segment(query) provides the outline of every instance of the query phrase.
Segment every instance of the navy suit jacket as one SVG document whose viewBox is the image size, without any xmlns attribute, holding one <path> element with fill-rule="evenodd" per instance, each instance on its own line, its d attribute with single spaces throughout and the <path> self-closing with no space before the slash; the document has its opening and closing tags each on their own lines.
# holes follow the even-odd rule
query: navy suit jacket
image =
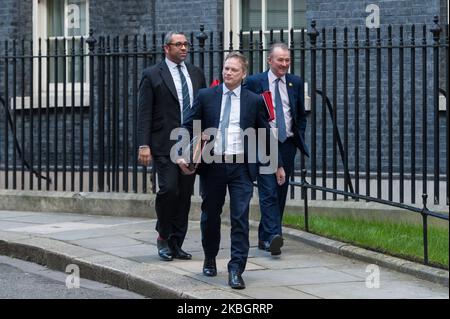
<svg viewBox="0 0 450 319">
<path fill-rule="evenodd" d="M 190 133 L 192 137 L 193 131 L 193 120 L 201 120 L 201 132 L 208 128 L 213 128 L 218 129 L 220 120 L 221 108 L 223 93 L 223 84 L 212 88 L 200 89 L 194 103 L 190 113 L 184 121 L 183 125 Z M 244 131 L 249 128 L 256 128 L 256 137 L 258 128 L 265 128 L 267 133 L 266 141 L 269 141 L 268 136 L 270 133 L 270 127 L 265 110 L 264 102 L 261 96 L 254 93 L 242 87 L 240 98 L 240 128 Z M 248 139 L 244 138 L 244 145 L 245 163 L 247 163 L 250 176 L 253 181 L 256 180 L 257 170 L 257 164 L 255 163 L 256 153 L 252 161 L 254 163 L 249 163 L 248 158 L 249 153 Z M 205 174 L 209 165 L 201 162 L 196 172 L 200 175 Z M 208 143 L 215 143 L 213 137 Z M 278 153 L 279 161 L 280 157 Z"/>
<path fill-rule="evenodd" d="M 307 122 L 304 104 L 304 85 L 301 78 L 292 74 L 286 74 L 286 83 L 293 123 L 292 128 L 294 135 L 294 142 L 303 154 L 309 157 L 309 151 L 305 141 L 305 133 Z M 244 87 L 257 94 L 259 94 L 270 90 L 268 79 L 268 71 L 262 73 L 256 74 L 247 78 Z"/>
</svg>

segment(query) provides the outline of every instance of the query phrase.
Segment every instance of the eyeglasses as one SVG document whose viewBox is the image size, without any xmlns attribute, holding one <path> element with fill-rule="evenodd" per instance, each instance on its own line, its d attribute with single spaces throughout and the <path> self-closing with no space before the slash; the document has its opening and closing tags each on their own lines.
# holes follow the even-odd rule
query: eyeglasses
<svg viewBox="0 0 450 319">
<path fill-rule="evenodd" d="M 192 45 L 188 42 L 177 42 L 175 43 L 169 43 L 166 45 L 173 45 L 177 48 L 180 48 L 184 46 L 184 47 L 188 48 Z"/>
</svg>

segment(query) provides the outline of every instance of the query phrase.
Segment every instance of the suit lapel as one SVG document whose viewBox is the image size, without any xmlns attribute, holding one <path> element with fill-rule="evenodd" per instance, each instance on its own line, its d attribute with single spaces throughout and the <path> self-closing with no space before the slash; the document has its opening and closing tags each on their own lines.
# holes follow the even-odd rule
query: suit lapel
<svg viewBox="0 0 450 319">
<path fill-rule="evenodd" d="M 261 80 L 261 84 L 262 92 L 269 91 L 270 89 L 268 75 L 268 71 L 267 71 L 263 73 L 262 72 L 262 76 L 260 80 Z"/>
<path fill-rule="evenodd" d="M 172 76 L 168 67 L 164 60 L 162 61 L 160 65 L 160 73 L 163 80 L 169 90 L 175 99 L 179 102 L 177 93 L 176 89 Z"/>
<path fill-rule="evenodd" d="M 219 128 L 221 109 L 222 100 L 223 94 L 223 83 L 222 85 L 218 85 L 215 89 L 216 94 L 214 94 L 214 101 L 212 105 L 214 105 L 213 110 L 213 115 L 212 113 L 213 118 L 214 128 Z"/>
<path fill-rule="evenodd" d="M 288 73 L 287 75 L 286 73 L 286 84 L 288 95 L 291 113 L 294 120 L 296 117 L 296 110 L 294 98 L 294 90 L 295 92 L 293 81 L 292 83 L 291 78 Z"/>
<path fill-rule="evenodd" d="M 246 91 L 241 87 L 240 106 L 240 125 L 241 129 L 245 130 L 246 126 L 244 122 L 245 116 L 246 100 L 247 96 L 246 95 Z"/>
<path fill-rule="evenodd" d="M 195 91 L 196 92 L 200 89 L 199 87 L 200 83 L 199 82 L 201 81 L 197 81 L 197 78 L 195 78 L 195 74 L 193 68 L 194 67 L 190 64 L 185 62 L 186 67 L 190 77 L 192 83 L 194 95 L 195 95 Z"/>
</svg>

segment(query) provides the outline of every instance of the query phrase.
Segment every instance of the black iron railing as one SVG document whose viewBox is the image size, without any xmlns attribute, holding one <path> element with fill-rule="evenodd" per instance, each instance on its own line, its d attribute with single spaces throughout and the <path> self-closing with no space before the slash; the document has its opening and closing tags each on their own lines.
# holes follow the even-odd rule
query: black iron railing
<svg viewBox="0 0 450 319">
<path fill-rule="evenodd" d="M 417 194 L 430 194 L 434 204 L 449 205 L 449 98 L 443 109 L 439 107 L 439 94 L 446 96 L 449 91 L 449 25 L 441 26 L 435 18 L 432 26 L 400 26 L 371 30 L 365 28 L 318 30 L 314 21 L 309 30 L 272 30 L 268 36 L 261 31 L 239 32 L 239 44 L 224 43 L 224 32 L 206 32 L 202 26 L 200 32 L 187 34 L 193 45 L 188 60 L 204 69 L 207 80 L 221 79 L 224 54 L 236 48 L 249 57 L 251 74 L 265 70 L 265 61 L 269 44 L 279 40 L 287 42 L 291 49 L 291 72 L 300 75 L 308 86 L 309 103 L 307 141 L 311 150 L 311 158 L 298 157 L 292 181 L 298 180 L 301 169 L 308 168 L 312 185 L 337 189 L 341 183 L 345 194 L 332 193 L 332 200 L 350 197 L 347 193 L 360 194 L 390 201 L 415 203 Z M 137 164 L 136 149 L 137 98 L 140 76 L 143 69 L 163 59 L 162 41 L 164 34 L 156 34 L 118 38 L 91 32 L 87 39 L 64 38 L 29 41 L 6 40 L 0 43 L 0 95 L 4 103 L 0 103 L 0 188 L 75 191 L 107 191 L 142 192 L 155 191 L 155 185 L 149 189 L 150 174 Z M 312 188 L 311 199 L 318 199 L 316 188 Z M 323 199 L 327 199 L 327 190 L 321 190 Z M 295 186 L 291 187 L 291 197 L 295 196 Z"/>
<path fill-rule="evenodd" d="M 310 184 L 306 181 L 306 170 L 304 169 L 301 173 L 301 182 L 291 182 L 291 185 L 295 187 L 301 187 L 304 203 L 304 223 L 305 231 L 310 232 L 309 223 L 308 193 L 308 189 L 325 192 L 346 196 L 367 201 L 368 202 L 374 202 L 389 206 L 394 207 L 421 214 L 422 218 L 423 250 L 423 263 L 427 265 L 429 264 L 428 251 L 429 253 L 428 244 L 428 217 L 432 217 L 449 221 L 449 217 L 448 215 L 432 211 L 427 208 L 427 200 L 428 196 L 425 194 L 422 195 L 422 208 L 419 208 L 404 204 L 367 196 L 329 188 L 319 186 Z"/>
</svg>

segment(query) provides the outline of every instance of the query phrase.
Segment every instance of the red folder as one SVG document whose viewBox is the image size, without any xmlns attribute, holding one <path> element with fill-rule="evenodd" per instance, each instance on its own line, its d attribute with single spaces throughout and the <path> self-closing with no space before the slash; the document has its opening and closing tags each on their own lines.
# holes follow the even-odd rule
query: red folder
<svg viewBox="0 0 450 319">
<path fill-rule="evenodd" d="M 271 92 L 268 90 L 269 91 L 265 91 L 261 94 L 264 100 L 267 112 L 268 112 L 269 118 L 269 122 L 275 119 L 275 112 L 273 103 L 272 98 Z"/>
</svg>

